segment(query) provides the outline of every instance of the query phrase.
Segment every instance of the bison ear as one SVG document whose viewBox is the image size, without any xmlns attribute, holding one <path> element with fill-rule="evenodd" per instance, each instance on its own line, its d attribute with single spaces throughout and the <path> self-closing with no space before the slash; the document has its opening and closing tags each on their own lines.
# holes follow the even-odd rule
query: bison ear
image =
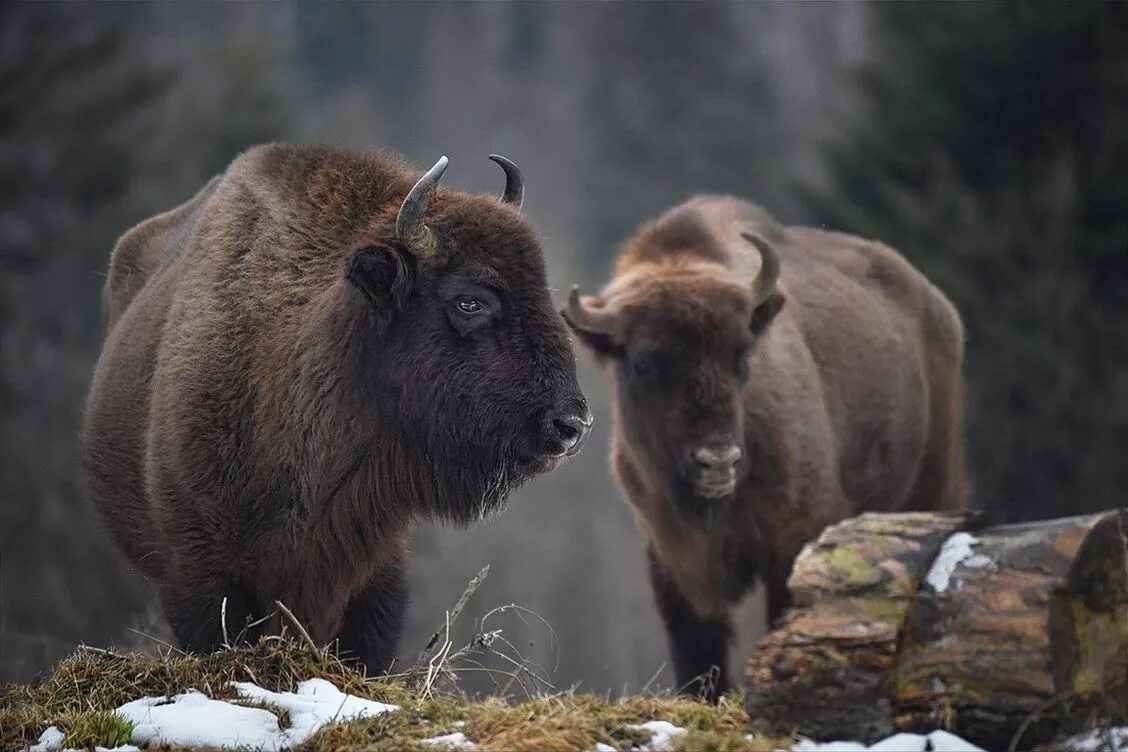
<svg viewBox="0 0 1128 752">
<path fill-rule="evenodd" d="M 608 359 L 617 357 L 623 349 L 614 343 L 608 335 L 590 333 L 570 327 L 575 334 L 578 342 L 595 358 L 596 362 L 601 365 Z"/>
<path fill-rule="evenodd" d="M 749 327 L 753 335 L 760 335 L 774 319 L 784 305 L 786 298 L 782 293 L 775 291 L 768 296 L 766 300 L 755 308 L 752 314 Z"/>
<path fill-rule="evenodd" d="M 415 271 L 415 260 L 399 250 L 385 246 L 363 248 L 353 253 L 347 263 L 347 278 L 367 299 L 378 312 L 386 315 L 388 320 L 403 307 L 414 289 Z"/>
<path fill-rule="evenodd" d="M 568 305 L 560 311 L 562 317 L 581 343 L 595 358 L 602 366 L 604 359 L 620 356 L 622 349 L 614 335 L 616 328 L 616 313 L 599 300 L 585 299 L 575 284 L 570 291 Z"/>
<path fill-rule="evenodd" d="M 603 365 L 606 360 L 620 356 L 623 348 L 615 342 L 610 335 L 588 331 L 577 327 L 569 317 L 567 308 L 560 310 L 560 312 L 566 323 L 575 336 L 575 338 L 585 350 L 591 354 L 598 364 Z"/>
</svg>

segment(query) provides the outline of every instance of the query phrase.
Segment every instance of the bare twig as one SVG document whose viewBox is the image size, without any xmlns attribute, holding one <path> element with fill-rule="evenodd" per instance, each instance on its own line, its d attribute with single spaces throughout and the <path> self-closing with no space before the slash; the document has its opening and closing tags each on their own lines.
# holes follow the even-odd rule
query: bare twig
<svg viewBox="0 0 1128 752">
<path fill-rule="evenodd" d="M 451 611 L 446 614 L 445 622 L 445 634 L 449 637 L 450 626 L 459 616 L 469 600 L 488 576 L 490 566 L 486 564 L 469 583 L 461 596 Z M 432 636 L 421 653 L 417 661 L 417 666 L 427 662 L 440 637 L 444 632 L 441 626 Z"/>
<path fill-rule="evenodd" d="M 495 695 L 500 696 L 506 696 L 498 682 L 491 672 L 495 671 L 472 659 L 466 659 L 466 663 L 486 673 L 487 677 L 493 686 Z M 470 670 L 460 666 L 456 671 Z"/>
<path fill-rule="evenodd" d="M 450 614 L 448 611 L 446 620 L 445 635 L 442 647 L 438 653 L 432 658 L 428 662 L 427 672 L 424 680 L 421 694 L 425 701 L 430 695 L 435 682 L 443 671 L 446 660 L 450 650 L 453 644 L 449 638 L 450 620 Z"/>
<path fill-rule="evenodd" d="M 477 632 L 468 644 L 449 656 L 450 663 L 454 663 L 470 655 L 481 655 L 491 650 L 494 642 L 500 638 L 501 634 L 501 630 L 495 630 L 490 632 Z"/>
<path fill-rule="evenodd" d="M 532 610 L 514 603 L 502 606 L 496 607 L 485 614 L 479 622 L 479 631 L 487 620 L 495 614 L 503 614 L 513 610 L 524 624 L 528 625 L 522 614 L 527 614 L 536 618 L 548 630 L 550 637 L 550 647 L 555 654 L 554 672 L 559 668 L 559 646 L 557 634 L 552 626 L 543 616 Z"/>
<path fill-rule="evenodd" d="M 247 617 L 248 621 L 238 634 L 235 640 L 236 643 L 241 643 L 247 632 L 257 626 L 277 616 L 278 611 L 276 610 L 256 620 L 250 620 L 249 616 Z"/>
<path fill-rule="evenodd" d="M 544 667 L 524 657 L 518 649 L 507 639 L 501 634 L 501 630 L 495 630 L 496 639 L 507 645 L 514 655 L 520 658 L 519 662 L 502 651 L 496 650 L 492 652 L 515 666 L 517 671 L 526 674 L 532 678 L 534 685 L 541 684 L 540 689 L 555 691 L 556 687 L 546 678 L 549 673 Z M 537 670 L 532 672 L 529 667 L 533 667 Z"/>
<path fill-rule="evenodd" d="M 228 635 L 226 618 L 227 612 L 227 597 L 224 596 L 221 603 L 221 628 L 223 639 L 223 644 L 225 648 L 230 648 L 231 644 Z"/>
<path fill-rule="evenodd" d="M 465 645 L 457 648 L 452 639 L 454 623 L 490 572 L 487 565 L 472 579 L 453 608 L 444 614 L 443 625 L 433 634 L 414 665 L 398 676 L 420 688 L 421 697 L 428 698 L 442 682 L 456 688 L 459 674 L 469 671 L 484 672 L 497 689 L 505 696 L 513 686 L 519 686 L 528 698 L 534 697 L 539 691 L 556 689 L 547 677 L 551 674 L 541 666 L 525 658 L 514 644 L 504 637 L 501 629 L 488 629 L 487 624 L 492 617 L 512 612 L 525 624 L 530 625 L 523 615 L 528 614 L 543 623 L 551 636 L 552 647 L 556 649 L 556 633 L 544 618 L 529 609 L 513 604 L 497 607 L 489 611 L 475 623 L 473 635 Z M 512 671 L 488 668 L 476 660 L 489 654 L 513 667 Z M 508 680 L 503 687 L 499 686 L 494 676 L 506 676 Z M 559 662 L 559 650 L 554 651 Z M 467 663 L 475 668 L 464 668 Z"/>
<path fill-rule="evenodd" d="M 303 625 L 297 619 L 287 606 L 280 601 L 276 599 L 275 604 L 281 612 L 295 628 L 306 644 L 314 654 L 319 662 L 322 655 L 322 650 L 318 648 Z"/>
<path fill-rule="evenodd" d="M 158 638 L 131 627 L 127 627 L 127 631 L 131 632 L 154 642 L 161 646 L 167 648 L 171 651 L 175 651 L 181 655 L 189 655 L 175 646 Z"/>
<path fill-rule="evenodd" d="M 645 695 L 651 686 L 658 678 L 666 667 L 666 662 L 662 662 L 655 672 L 642 688 L 639 694 L 641 695 Z"/>
<path fill-rule="evenodd" d="M 1055 705 L 1065 701 L 1072 696 L 1073 692 L 1065 692 L 1050 698 L 1035 708 L 1022 722 L 1017 729 L 1008 746 L 1008 752 L 1016 752 L 1019 743 L 1022 737 L 1030 726 L 1040 718 L 1043 713 Z"/>
</svg>

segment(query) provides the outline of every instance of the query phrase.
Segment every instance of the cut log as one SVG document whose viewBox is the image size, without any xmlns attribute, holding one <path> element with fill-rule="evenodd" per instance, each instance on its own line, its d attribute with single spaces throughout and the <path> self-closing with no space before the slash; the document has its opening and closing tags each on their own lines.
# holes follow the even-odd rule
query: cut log
<svg viewBox="0 0 1128 752">
<path fill-rule="evenodd" d="M 1128 717 L 1128 537 L 1128 510 L 1088 516 L 979 529 L 980 521 L 970 515 L 906 514 L 866 514 L 830 527 L 797 557 L 789 583 L 795 604 L 776 630 L 765 636 L 749 663 L 746 706 L 755 726 L 776 733 L 799 731 L 817 738 L 852 738 L 869 742 L 897 731 L 947 728 L 989 749 L 1005 749 L 1021 729 L 1021 748 L 1032 746 L 1068 729 L 1071 721 L 1095 712 L 1107 717 Z"/>
<path fill-rule="evenodd" d="M 796 606 L 785 615 L 782 625 L 763 639 L 749 663 L 749 691 L 745 699 L 750 718 L 774 733 L 788 733 L 797 727 L 814 738 L 873 739 L 890 735 L 892 727 L 892 708 L 884 688 L 896 654 L 900 628 L 921 580 L 946 538 L 973 522 L 970 515 L 912 514 L 864 514 L 826 529 L 814 543 L 807 545 L 797 558 L 788 584 Z"/>
</svg>

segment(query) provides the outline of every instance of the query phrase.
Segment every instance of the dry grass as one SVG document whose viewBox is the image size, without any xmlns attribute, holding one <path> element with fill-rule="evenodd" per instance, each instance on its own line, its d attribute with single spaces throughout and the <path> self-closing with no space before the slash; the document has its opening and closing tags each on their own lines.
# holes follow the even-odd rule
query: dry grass
<svg viewBox="0 0 1128 752">
<path fill-rule="evenodd" d="M 625 727 L 650 720 L 665 720 L 688 729 L 690 734 L 675 740 L 674 750 L 760 751 L 784 744 L 784 740 L 745 740 L 746 718 L 739 697 L 726 697 L 715 707 L 685 699 L 654 695 L 637 696 L 614 702 L 586 694 L 564 693 L 534 696 L 515 703 L 498 697 L 476 702 L 457 692 L 421 686 L 409 675 L 371 679 L 339 661 L 330 651 L 312 652 L 306 644 L 274 639 L 205 656 L 187 656 L 174 652 L 158 657 L 81 648 L 57 666 L 53 674 L 35 685 L 12 685 L 0 691 L 0 749 L 12 751 L 33 743 L 47 726 L 56 725 L 67 734 L 66 745 L 85 749 L 120 744 L 128 738 L 129 727 L 107 711 L 142 696 L 173 695 L 192 687 L 216 698 L 234 698 L 231 681 L 252 681 L 274 691 L 293 691 L 301 680 L 317 677 L 331 681 L 343 691 L 374 700 L 401 705 L 401 711 L 371 719 L 328 726 L 300 747 L 303 752 L 326 752 L 330 750 L 436 750 L 420 740 L 460 730 L 482 750 L 592 750 L 598 741 L 623 750 L 648 741 L 648 735 Z"/>
</svg>

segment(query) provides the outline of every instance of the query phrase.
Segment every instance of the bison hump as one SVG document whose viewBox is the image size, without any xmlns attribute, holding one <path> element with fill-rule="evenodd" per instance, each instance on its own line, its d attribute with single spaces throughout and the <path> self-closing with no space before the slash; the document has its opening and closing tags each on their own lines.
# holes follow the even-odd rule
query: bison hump
<svg viewBox="0 0 1128 752">
<path fill-rule="evenodd" d="M 108 333 L 138 293 L 164 262 L 173 257 L 185 244 L 190 236 L 201 208 L 213 194 L 222 176 L 216 175 L 188 201 L 173 209 L 140 222 L 122 235 L 113 249 L 107 281 L 103 291 L 103 317 L 104 331 Z"/>
</svg>

